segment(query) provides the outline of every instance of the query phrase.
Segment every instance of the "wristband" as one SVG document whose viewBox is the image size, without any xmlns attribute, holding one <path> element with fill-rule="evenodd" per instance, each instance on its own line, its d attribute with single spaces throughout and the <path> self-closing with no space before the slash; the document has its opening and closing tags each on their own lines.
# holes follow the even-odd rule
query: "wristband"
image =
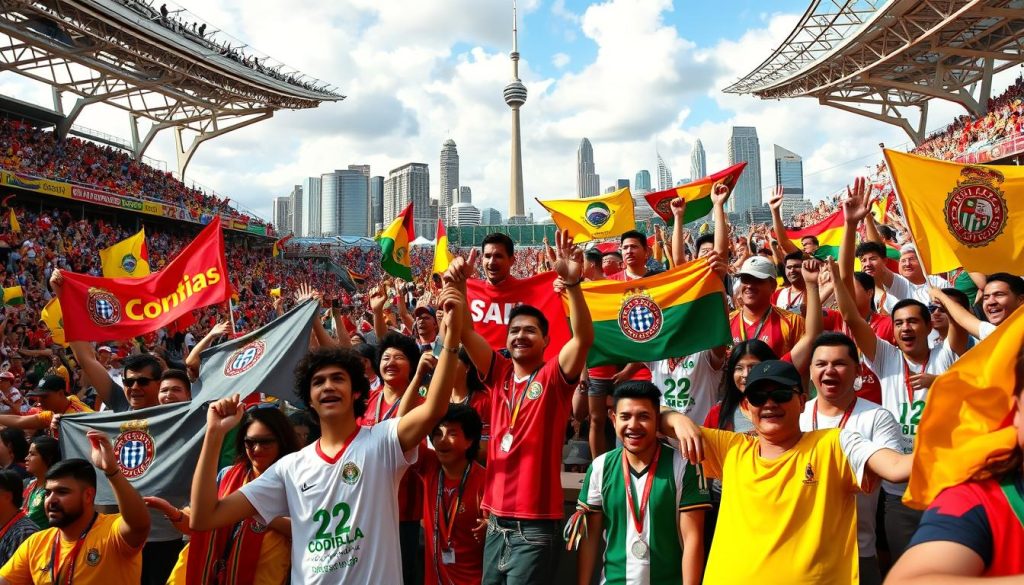
<svg viewBox="0 0 1024 585">
<path fill-rule="evenodd" d="M 445 351 L 455 354 L 457 354 L 461 348 L 461 345 L 458 347 L 453 348 L 445 346 L 442 343 L 442 349 Z"/>
<path fill-rule="evenodd" d="M 564 288 L 569 289 L 567 288 L 572 288 L 580 286 L 582 279 L 578 280 L 574 283 L 563 283 Z"/>
<path fill-rule="evenodd" d="M 104 474 L 107 478 L 111 478 L 121 473 L 119 469 L 116 469 L 111 473 L 104 472 Z"/>
</svg>

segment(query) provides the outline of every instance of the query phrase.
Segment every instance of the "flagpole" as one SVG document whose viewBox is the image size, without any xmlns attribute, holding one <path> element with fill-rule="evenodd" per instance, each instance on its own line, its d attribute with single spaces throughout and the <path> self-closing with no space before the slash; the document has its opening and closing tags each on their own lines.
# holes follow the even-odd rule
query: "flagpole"
<svg viewBox="0 0 1024 585">
<path fill-rule="evenodd" d="M 882 151 L 889 177 L 897 202 L 900 206 L 902 212 L 905 208 L 903 201 L 903 197 L 899 190 L 895 176 L 891 167 L 889 159 L 885 149 L 883 146 Z M 920 263 L 926 266 L 924 271 L 925 275 L 932 274 L 930 266 L 924 264 L 930 263 L 930 258 L 926 259 L 920 252 L 921 249 L 917 242 L 908 220 L 906 224 L 907 231 L 914 246 Z M 907 218 L 904 212 L 904 218 Z"/>
<path fill-rule="evenodd" d="M 233 312 L 233 305 L 232 300 L 230 296 L 227 302 L 229 314 L 229 318 L 231 326 L 232 336 L 237 334 Z"/>
</svg>

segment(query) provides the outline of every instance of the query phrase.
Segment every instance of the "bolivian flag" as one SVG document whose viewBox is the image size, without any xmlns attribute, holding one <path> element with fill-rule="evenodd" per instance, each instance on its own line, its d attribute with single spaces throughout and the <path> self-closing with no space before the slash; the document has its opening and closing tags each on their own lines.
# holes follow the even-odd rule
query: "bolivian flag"
<svg viewBox="0 0 1024 585">
<path fill-rule="evenodd" d="M 671 200 L 675 197 L 682 197 L 688 202 L 684 214 L 684 223 L 688 223 L 708 215 L 714 208 L 710 197 L 713 185 L 717 182 L 722 181 L 733 191 L 747 163 L 741 162 L 735 165 L 692 183 L 645 195 L 645 198 L 652 209 L 667 223 L 672 223 L 673 217 L 670 207 Z"/>
<path fill-rule="evenodd" d="M 448 243 L 448 239 L 444 224 L 440 217 L 438 218 L 437 231 L 435 242 L 435 254 L 432 274 L 443 274 L 448 268 L 449 264 L 454 257 L 449 250 Z"/>
<path fill-rule="evenodd" d="M 9 306 L 23 305 L 25 302 L 23 290 L 21 286 L 15 286 L 13 287 L 9 287 L 3 288 L 3 304 Z"/>
<path fill-rule="evenodd" d="M 412 276 L 410 260 L 410 242 L 415 239 L 413 220 L 413 203 L 410 203 L 381 234 L 378 240 L 382 251 L 381 265 L 384 271 L 396 277 L 412 282 Z"/>
<path fill-rule="evenodd" d="M 40 315 L 40 319 L 48 328 L 54 342 L 58 344 L 66 347 L 67 345 L 65 338 L 62 313 L 61 307 L 58 299 L 54 297 L 43 308 Z"/>
<path fill-rule="evenodd" d="M 99 252 L 101 261 L 103 276 L 107 278 L 137 278 L 151 275 L 148 259 L 148 252 L 145 242 L 145 234 L 144 229 L 138 233 Z"/>
<path fill-rule="evenodd" d="M 617 236 L 627 231 L 636 229 L 634 213 L 634 202 L 628 188 L 624 188 L 607 195 L 592 198 L 536 201 L 548 211 L 559 230 L 568 230 L 575 244 Z"/>
<path fill-rule="evenodd" d="M 587 366 L 657 360 L 688 355 L 698 351 L 726 344 L 731 340 L 725 305 L 724 287 L 720 278 L 711 271 L 706 259 L 701 258 L 655 275 L 627 282 L 601 281 L 582 283 L 582 290 L 594 323 L 595 337 L 601 341 L 589 349 Z"/>
<path fill-rule="evenodd" d="M 284 246 L 294 235 L 290 234 L 278 240 L 273 244 L 272 251 L 272 257 L 277 257 L 283 254 Z"/>
<path fill-rule="evenodd" d="M 802 249 L 802 238 L 809 236 L 814 236 L 818 239 L 819 245 L 818 252 L 814 255 L 819 259 L 824 259 L 828 257 L 839 259 L 839 249 L 842 242 L 845 226 L 845 220 L 841 208 L 817 224 L 800 230 L 786 231 L 785 237 L 794 243 L 798 249 Z"/>
<path fill-rule="evenodd" d="M 1012 425 L 1015 408 L 1013 392 L 1016 379 L 1015 366 L 1024 338 L 1024 310 L 1018 310 L 988 337 L 969 351 L 948 370 L 932 383 L 918 429 L 912 471 L 904 502 L 915 508 L 924 509 L 944 489 L 969 479 L 990 461 L 1008 457 L 1017 443 L 1017 429 Z"/>
<path fill-rule="evenodd" d="M 986 273 L 1005 272 L 1024 275 L 1024 166 L 963 165 L 884 150 L 895 190 L 904 212 L 907 225 L 913 236 L 925 273 L 938 274 L 961 267 L 969 271 Z"/>
</svg>

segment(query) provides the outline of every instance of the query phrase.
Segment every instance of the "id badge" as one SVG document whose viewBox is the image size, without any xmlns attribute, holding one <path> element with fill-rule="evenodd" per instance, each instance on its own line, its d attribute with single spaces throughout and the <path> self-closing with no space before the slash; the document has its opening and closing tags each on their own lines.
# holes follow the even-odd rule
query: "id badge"
<svg viewBox="0 0 1024 585">
<path fill-rule="evenodd" d="M 455 564 L 455 554 L 453 549 L 449 549 L 445 550 L 442 550 L 441 556 L 442 558 L 442 563 L 446 565 L 451 565 Z"/>
</svg>

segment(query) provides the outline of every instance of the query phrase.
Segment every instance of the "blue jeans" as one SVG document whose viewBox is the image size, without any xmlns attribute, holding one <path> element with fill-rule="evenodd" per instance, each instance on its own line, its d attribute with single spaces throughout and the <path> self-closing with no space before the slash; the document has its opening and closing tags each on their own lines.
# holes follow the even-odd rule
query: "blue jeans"
<svg viewBox="0 0 1024 585">
<path fill-rule="evenodd" d="M 485 543 L 482 585 L 534 585 L 551 584 L 555 581 L 562 545 L 562 520 L 518 520 L 501 518 L 491 515 L 489 519 Z"/>
</svg>

